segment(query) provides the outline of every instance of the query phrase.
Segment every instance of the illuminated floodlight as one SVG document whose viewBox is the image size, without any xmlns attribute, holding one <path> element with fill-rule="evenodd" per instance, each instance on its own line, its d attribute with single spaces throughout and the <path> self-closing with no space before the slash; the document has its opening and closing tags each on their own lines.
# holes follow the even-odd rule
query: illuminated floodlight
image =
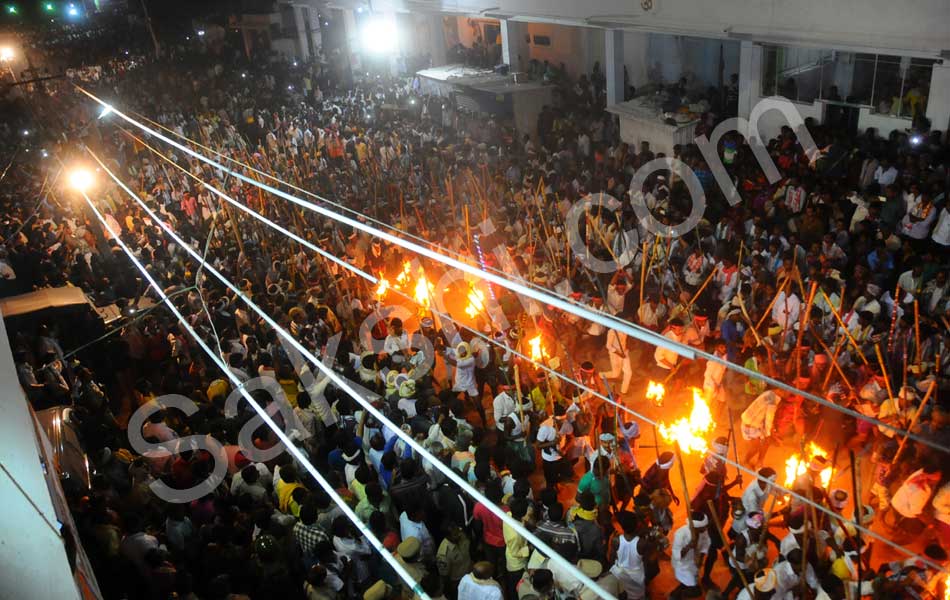
<svg viewBox="0 0 950 600">
<path fill-rule="evenodd" d="M 246 78 L 247 74 L 246 76 L 246 73 L 242 73 L 241 76 L 242 78 Z"/>
<path fill-rule="evenodd" d="M 919 135 L 914 135 L 910 137 L 910 143 L 915 146 L 916 146 L 922 143 L 922 137 Z"/>
<path fill-rule="evenodd" d="M 98 119 L 101 119 L 107 116 L 113 112 L 113 108 L 112 106 L 107 104 L 102 109 L 99 114 Z"/>
<path fill-rule="evenodd" d="M 397 31 L 394 21 L 377 18 L 368 22 L 363 31 L 362 39 L 364 48 L 371 53 L 378 54 L 384 54 L 393 52 L 396 48 L 397 38 Z"/>
<path fill-rule="evenodd" d="M 49 156 L 47 150 L 43 149 L 41 149 L 41 154 L 42 158 L 48 158 Z"/>
<path fill-rule="evenodd" d="M 15 52 L 12 47 L 6 46 L 4 47 L 0 47 L 0 61 L 5 62 L 12 61 L 15 55 Z"/>
<path fill-rule="evenodd" d="M 6 9 L 8 14 L 14 15 L 18 13 L 18 10 L 16 6 L 11 4 L 7 5 Z"/>
<path fill-rule="evenodd" d="M 25 129 L 21 132 L 24 137 L 26 137 L 30 135 L 30 131 L 26 129 Z"/>
<path fill-rule="evenodd" d="M 80 192 L 85 192 L 92 187 L 94 180 L 94 176 L 88 169 L 82 168 L 77 168 L 69 174 L 69 185 L 74 189 Z"/>
<path fill-rule="evenodd" d="M 47 12 L 51 12 L 55 10 L 55 7 L 53 3 L 48 2 L 44 4 L 44 8 Z"/>
<path fill-rule="evenodd" d="M 199 30 L 198 29 L 197 34 L 199 37 L 203 37 L 205 34 L 206 33 L 205 30 Z"/>
<path fill-rule="evenodd" d="M 67 15 L 73 17 L 78 17 L 80 14 L 79 8 L 72 4 L 70 4 L 67 9 Z"/>
</svg>

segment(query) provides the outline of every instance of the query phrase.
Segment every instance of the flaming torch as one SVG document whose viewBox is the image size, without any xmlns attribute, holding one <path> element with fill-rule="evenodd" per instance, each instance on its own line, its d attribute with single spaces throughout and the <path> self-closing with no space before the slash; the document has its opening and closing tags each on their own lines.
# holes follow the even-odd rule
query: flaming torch
<svg viewBox="0 0 950 600">
<path fill-rule="evenodd" d="M 470 289 L 467 296 L 469 302 L 464 311 L 470 318 L 475 319 L 485 308 L 485 294 L 474 286 L 474 284 L 470 284 Z"/>
<path fill-rule="evenodd" d="M 387 292 L 390 287 L 389 281 L 380 273 L 378 282 L 378 286 L 375 293 L 378 298 L 381 299 L 385 296 Z"/>
<path fill-rule="evenodd" d="M 424 270 L 420 266 L 420 276 L 416 283 L 414 293 L 414 299 L 420 306 L 420 314 L 423 314 L 429 310 L 431 306 L 431 293 L 434 289 L 434 285 L 427 281 Z"/>
<path fill-rule="evenodd" d="M 794 483 L 797 478 L 807 472 L 808 466 L 812 459 L 818 456 L 828 458 L 828 453 L 812 441 L 805 449 L 805 456 L 798 454 L 794 454 L 786 460 L 785 467 L 785 477 L 784 486 L 790 488 Z M 819 475 L 821 487 L 827 488 L 830 482 L 833 466 L 829 466 L 822 470 Z"/>
<path fill-rule="evenodd" d="M 662 406 L 665 393 L 665 388 L 663 384 L 650 380 L 645 394 L 645 398 L 652 401 L 657 407 Z"/>
<path fill-rule="evenodd" d="M 540 362 L 549 357 L 548 353 L 542 344 L 542 337 L 540 333 L 537 336 L 527 341 L 530 351 L 530 359 L 535 362 Z"/>
<path fill-rule="evenodd" d="M 709 406 L 697 388 L 692 388 L 693 396 L 693 406 L 689 417 L 682 417 L 668 426 L 664 423 L 658 424 L 658 430 L 664 441 L 670 444 L 677 442 L 684 453 L 689 454 L 695 453 L 700 454 L 707 452 L 708 445 L 704 436 L 713 431 L 715 426 Z"/>
</svg>

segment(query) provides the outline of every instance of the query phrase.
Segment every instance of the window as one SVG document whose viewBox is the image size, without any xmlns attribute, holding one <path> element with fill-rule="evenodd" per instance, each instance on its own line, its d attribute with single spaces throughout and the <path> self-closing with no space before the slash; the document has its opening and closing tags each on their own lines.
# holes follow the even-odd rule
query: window
<svg viewBox="0 0 950 600">
<path fill-rule="evenodd" d="M 551 46 L 551 41 L 549 36 L 535 35 L 533 38 L 533 44 L 537 46 Z"/>
<path fill-rule="evenodd" d="M 936 60 L 896 56 L 765 45 L 763 51 L 761 90 L 763 96 L 779 95 L 796 102 L 810 103 L 819 99 L 869 106 L 873 112 L 906 118 L 913 118 L 926 112 L 932 68 Z"/>
</svg>

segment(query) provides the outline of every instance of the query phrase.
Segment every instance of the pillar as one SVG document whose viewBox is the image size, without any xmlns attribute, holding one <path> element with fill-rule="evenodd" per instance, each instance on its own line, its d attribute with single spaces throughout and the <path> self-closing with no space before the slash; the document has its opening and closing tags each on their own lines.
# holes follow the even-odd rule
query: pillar
<svg viewBox="0 0 950 600">
<path fill-rule="evenodd" d="M 523 24 L 510 20 L 501 20 L 500 24 L 502 43 L 502 63 L 509 65 L 511 71 L 524 71 L 529 60 L 528 51 L 523 38 L 525 31 Z"/>
<path fill-rule="evenodd" d="M 762 47 L 748 41 L 742 41 L 740 47 L 739 74 L 739 89 L 738 116 L 748 119 L 753 106 L 760 94 L 760 83 L 762 68 Z"/>
<path fill-rule="evenodd" d="M 618 104 L 624 102 L 624 79 L 623 75 L 624 65 L 623 30 L 616 29 L 605 31 L 605 71 L 607 83 L 607 106 Z"/>
<path fill-rule="evenodd" d="M 430 43 L 429 51 L 431 62 L 431 67 L 442 66 L 447 63 L 447 52 L 443 16 L 439 14 L 428 16 L 429 23 Z"/>
<path fill-rule="evenodd" d="M 950 130 L 950 61 L 945 60 L 941 63 L 935 63 L 933 67 L 926 116 L 931 122 L 931 129 L 940 131 L 947 135 Z"/>
</svg>

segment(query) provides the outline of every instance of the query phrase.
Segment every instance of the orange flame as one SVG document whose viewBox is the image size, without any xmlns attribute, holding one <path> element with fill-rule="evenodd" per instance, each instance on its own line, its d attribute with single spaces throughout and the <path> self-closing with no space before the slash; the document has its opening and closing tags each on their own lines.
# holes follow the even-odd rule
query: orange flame
<svg viewBox="0 0 950 600">
<path fill-rule="evenodd" d="M 403 285 L 407 283 L 411 274 L 411 266 L 409 261 L 404 261 L 402 271 L 397 275 L 396 280 L 396 287 L 400 289 Z"/>
<path fill-rule="evenodd" d="M 542 344 L 542 337 L 540 333 L 537 336 L 529 340 L 528 343 L 530 350 L 530 357 L 532 361 L 540 361 L 550 356 Z"/>
<path fill-rule="evenodd" d="M 712 432 L 715 426 L 709 406 L 698 388 L 692 388 L 693 396 L 693 406 L 689 417 L 682 417 L 668 426 L 661 422 L 658 426 L 658 430 L 662 438 L 668 443 L 678 443 L 682 452 L 688 454 L 697 453 L 701 454 L 707 451 L 708 444 L 704 436 Z"/>
<path fill-rule="evenodd" d="M 474 287 L 474 285 L 470 283 L 470 289 L 467 297 L 470 304 L 463 310 L 469 317 L 474 319 L 478 314 L 484 310 L 485 306 L 484 304 L 485 296 L 484 292 Z"/>
<path fill-rule="evenodd" d="M 645 395 L 645 399 L 653 401 L 656 406 L 662 406 L 665 393 L 665 388 L 662 383 L 655 382 L 650 380 Z"/>
<path fill-rule="evenodd" d="M 378 286 L 375 293 L 380 299 L 385 295 L 390 287 L 389 281 L 380 273 L 379 281 Z"/>
<path fill-rule="evenodd" d="M 807 472 L 808 465 L 813 458 L 817 456 L 828 457 L 828 453 L 812 441 L 806 448 L 804 458 L 799 454 L 794 454 L 786 460 L 785 467 L 785 476 L 784 487 L 791 487 L 797 478 Z M 821 487 L 827 488 L 830 482 L 832 474 L 832 466 L 828 466 L 819 473 Z"/>
<path fill-rule="evenodd" d="M 947 575 L 947 576 L 944 583 L 944 600 L 950 600 L 950 575 Z"/>
<path fill-rule="evenodd" d="M 424 270 L 420 266 L 420 276 L 416 283 L 415 287 L 414 298 L 421 308 L 423 312 L 429 309 L 431 305 L 431 293 L 434 289 L 434 285 L 429 282 L 426 278 Z"/>
</svg>

